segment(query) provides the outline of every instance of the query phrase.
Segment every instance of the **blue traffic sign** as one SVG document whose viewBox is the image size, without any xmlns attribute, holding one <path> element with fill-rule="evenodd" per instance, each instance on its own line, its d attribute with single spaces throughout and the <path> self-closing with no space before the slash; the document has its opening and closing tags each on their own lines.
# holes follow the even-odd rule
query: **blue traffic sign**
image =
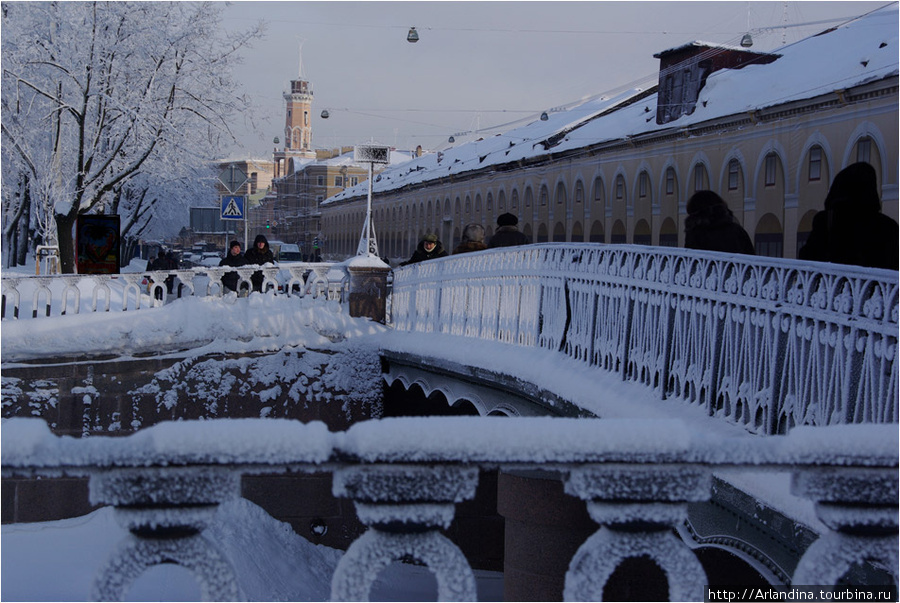
<svg viewBox="0 0 900 603">
<path fill-rule="evenodd" d="M 244 196 L 230 195 L 222 196 L 221 205 L 221 219 L 225 220 L 229 219 L 236 220 L 240 220 L 244 219 Z"/>
</svg>

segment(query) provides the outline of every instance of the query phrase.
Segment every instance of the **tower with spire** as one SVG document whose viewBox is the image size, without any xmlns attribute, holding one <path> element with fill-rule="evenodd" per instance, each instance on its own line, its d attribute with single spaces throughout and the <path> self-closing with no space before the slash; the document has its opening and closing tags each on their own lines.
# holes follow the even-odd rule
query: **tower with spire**
<svg viewBox="0 0 900 603">
<path fill-rule="evenodd" d="M 284 149 L 275 151 L 275 161 L 276 177 L 286 175 L 287 163 L 291 158 L 316 159 L 316 154 L 312 147 L 312 124 L 311 126 L 313 93 L 312 85 L 303 75 L 302 50 L 301 45 L 299 60 L 298 76 L 290 81 L 290 90 L 283 93 L 286 104 L 284 136 Z"/>
</svg>

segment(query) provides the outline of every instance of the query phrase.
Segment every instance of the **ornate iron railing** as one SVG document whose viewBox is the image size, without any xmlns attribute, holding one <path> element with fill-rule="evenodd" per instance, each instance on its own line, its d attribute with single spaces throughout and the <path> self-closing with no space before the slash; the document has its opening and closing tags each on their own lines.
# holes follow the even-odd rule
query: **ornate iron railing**
<svg viewBox="0 0 900 603">
<path fill-rule="evenodd" d="M 261 289 L 278 295 L 323 296 L 333 300 L 344 300 L 349 277 L 345 266 L 340 264 L 318 263 L 292 263 L 280 266 L 204 267 L 166 271 L 150 271 L 112 275 L 91 275 L 3 276 L 2 281 L 2 302 L 0 308 L 3 320 L 71 315 L 88 312 L 130 311 L 159 306 L 183 296 L 223 296 L 227 291 L 221 279 L 228 273 L 238 273 L 237 291 L 252 291 L 251 276 L 256 272 L 263 274 Z M 172 294 L 168 293 L 167 278 L 171 279 Z"/>
<path fill-rule="evenodd" d="M 565 600 L 600 600 L 611 573 L 627 558 L 647 555 L 666 575 L 669 600 L 704 600 L 704 587 L 711 582 L 695 555 L 671 530 L 685 519 L 688 503 L 709 500 L 713 470 L 790 472 L 794 494 L 815 502 L 816 513 L 828 530 L 805 551 L 792 577 L 793 585 L 836 585 L 854 564 L 874 559 L 898 580 L 898 433 L 895 425 L 851 425 L 797 428 L 785 436 L 735 438 L 696 432 L 678 420 L 428 417 L 361 422 L 345 432 L 330 433 L 324 424 L 265 419 L 188 421 L 160 424 L 126 437 L 78 439 L 54 436 L 39 419 L 11 419 L 2 426 L 2 471 L 4 476 L 89 475 L 92 503 L 114 505 L 117 518 L 131 534 L 94 577 L 95 600 L 122 600 L 132 582 L 150 566 L 164 562 L 177 562 L 194 572 L 206 600 L 238 600 L 242 595 L 234 567 L 202 532 L 218 504 L 240 496 L 240 475 L 290 470 L 333 473 L 333 494 L 354 500 L 359 519 L 370 528 L 345 551 L 332 579 L 333 600 L 366 600 L 379 568 L 408 555 L 425 563 L 436 576 L 439 601 L 476 601 L 474 574 L 460 549 L 439 531 L 453 520 L 456 503 L 473 497 L 480 469 L 546 469 L 562 474 L 567 493 L 583 499 L 599 530 L 584 542 L 570 561 L 564 591 Z"/>
<path fill-rule="evenodd" d="M 548 349 L 658 390 L 660 397 L 681 399 L 761 434 L 784 433 L 795 425 L 823 425 L 847 423 L 896 423 L 898 419 L 898 275 L 894 271 L 656 247 L 592 244 L 545 244 L 468 254 L 420 263 L 394 272 L 392 316 L 396 330 L 456 335 Z"/>
</svg>

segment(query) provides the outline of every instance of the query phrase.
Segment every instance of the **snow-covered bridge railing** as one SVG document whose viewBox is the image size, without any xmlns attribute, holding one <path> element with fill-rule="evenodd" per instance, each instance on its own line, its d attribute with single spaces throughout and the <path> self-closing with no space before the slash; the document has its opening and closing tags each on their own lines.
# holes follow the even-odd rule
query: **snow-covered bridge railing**
<svg viewBox="0 0 900 603">
<path fill-rule="evenodd" d="M 344 265 L 325 263 L 291 263 L 279 266 L 211 267 L 199 267 L 166 271 L 150 271 L 109 275 L 59 275 L 2 277 L 2 320 L 52 316 L 63 316 L 89 312 L 127 311 L 160 306 L 173 299 L 184 296 L 223 296 L 227 291 L 221 280 L 228 273 L 238 273 L 237 290 L 252 291 L 251 276 L 256 272 L 262 272 L 262 291 L 273 291 L 277 295 L 308 295 L 340 300 L 344 299 L 349 277 Z M 170 278 L 172 294 L 168 294 L 166 278 Z"/>
<path fill-rule="evenodd" d="M 607 581 L 621 563 L 635 557 L 648 557 L 663 571 L 670 600 L 703 601 L 706 585 L 717 582 L 671 529 L 684 521 L 688 503 L 709 500 L 713 471 L 790 474 L 793 494 L 815 502 L 815 512 L 827 529 L 804 553 L 791 579 L 794 585 L 838 585 L 855 564 L 872 561 L 887 569 L 898 584 L 898 432 L 894 425 L 849 425 L 795 428 L 789 435 L 727 437 L 697 431 L 679 420 L 429 417 L 361 422 L 344 432 L 329 432 L 324 424 L 270 419 L 187 421 L 161 424 L 126 437 L 59 438 L 39 419 L 11 419 L 2 424 L 2 471 L 4 476 L 89 476 L 92 502 L 114 506 L 118 520 L 131 534 L 100 569 L 93 583 L 96 600 L 123 600 L 132 582 L 153 564 L 176 562 L 194 572 L 206 600 L 239 600 L 242 580 L 226 557 L 202 533 L 218 504 L 240 496 L 240 476 L 284 470 L 333 473 L 333 493 L 354 500 L 359 519 L 370 528 L 345 552 L 332 579 L 333 600 L 366 600 L 379 571 L 393 560 L 410 557 L 425 563 L 436 576 L 439 601 L 476 601 L 474 573 L 460 549 L 439 531 L 454 519 L 455 504 L 473 497 L 481 469 L 520 470 L 545 469 L 562 474 L 566 492 L 583 500 L 599 529 L 581 545 L 568 565 L 564 591 L 565 600 L 602 600 Z"/>
<path fill-rule="evenodd" d="M 667 248 L 593 244 L 543 244 L 455 256 L 419 263 L 394 272 L 392 319 L 398 331 L 455 335 L 547 349 L 657 390 L 662 399 L 681 399 L 761 434 L 784 433 L 795 425 L 898 422 L 898 274 L 894 271 Z"/>
</svg>

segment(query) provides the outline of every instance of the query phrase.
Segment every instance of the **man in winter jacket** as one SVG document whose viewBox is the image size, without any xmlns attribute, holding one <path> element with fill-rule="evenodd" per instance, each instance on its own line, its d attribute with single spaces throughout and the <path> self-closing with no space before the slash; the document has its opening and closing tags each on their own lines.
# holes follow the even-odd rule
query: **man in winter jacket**
<svg viewBox="0 0 900 603">
<path fill-rule="evenodd" d="M 403 266 L 435 258 L 444 257 L 449 255 L 442 245 L 435 234 L 427 234 L 419 243 L 416 249 L 410 259 L 399 265 Z"/>
<path fill-rule="evenodd" d="M 529 244 L 528 237 L 517 229 L 518 219 L 514 214 L 508 213 L 504 213 L 499 216 L 497 220 L 498 228 L 496 232 L 491 238 L 488 244 L 489 248 L 505 247 L 512 246 L 525 245 Z"/>
<path fill-rule="evenodd" d="M 221 260 L 220 266 L 238 267 L 246 265 L 246 260 L 244 256 L 241 252 L 241 246 L 238 240 L 234 240 L 230 242 L 228 251 L 226 257 Z M 239 276 L 237 272 L 231 271 L 222 276 L 222 284 L 228 289 L 232 291 L 237 291 Z"/>
<path fill-rule="evenodd" d="M 264 265 L 268 263 L 275 264 L 274 255 L 270 248 L 267 239 L 263 234 L 258 234 L 255 239 L 253 248 L 247 250 L 244 255 L 245 263 L 250 264 Z M 257 292 L 261 292 L 264 278 L 262 271 L 255 271 L 251 277 L 251 281 L 253 285 L 253 290 Z"/>
</svg>

